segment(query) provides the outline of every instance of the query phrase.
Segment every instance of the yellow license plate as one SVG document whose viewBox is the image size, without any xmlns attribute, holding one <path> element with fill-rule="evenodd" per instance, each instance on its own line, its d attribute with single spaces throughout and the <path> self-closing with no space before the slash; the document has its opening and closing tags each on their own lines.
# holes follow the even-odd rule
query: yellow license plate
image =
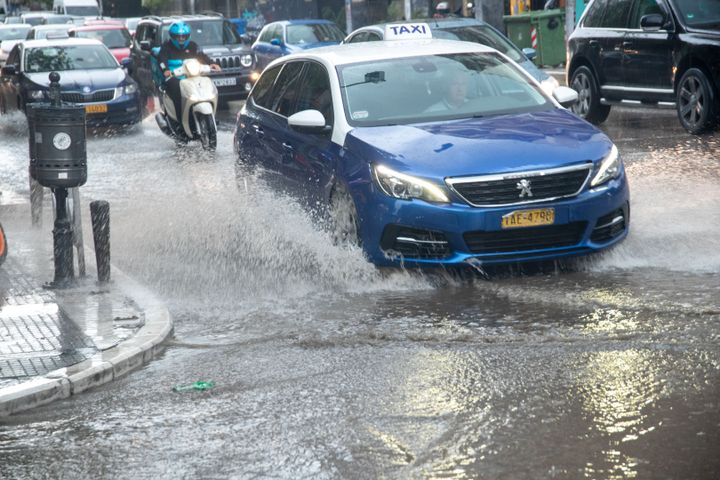
<svg viewBox="0 0 720 480">
<path fill-rule="evenodd" d="M 85 109 L 87 114 L 88 113 L 105 113 L 109 110 L 106 104 L 97 104 L 95 105 L 86 105 Z"/>
<path fill-rule="evenodd" d="M 553 224 L 555 219 L 555 213 L 553 208 L 547 208 L 543 209 L 521 210 L 512 212 L 503 216 L 501 225 L 503 229 L 514 228 L 518 228 Z"/>
</svg>

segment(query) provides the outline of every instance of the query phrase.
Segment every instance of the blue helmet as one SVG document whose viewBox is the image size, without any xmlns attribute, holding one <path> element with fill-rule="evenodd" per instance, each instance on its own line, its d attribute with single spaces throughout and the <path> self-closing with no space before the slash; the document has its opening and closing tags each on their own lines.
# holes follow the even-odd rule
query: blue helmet
<svg viewBox="0 0 720 480">
<path fill-rule="evenodd" d="M 190 39 L 191 29 L 189 25 L 182 21 L 179 21 L 174 23 L 170 26 L 169 33 L 171 41 L 176 48 L 180 49 L 184 49 L 188 46 Z"/>
</svg>

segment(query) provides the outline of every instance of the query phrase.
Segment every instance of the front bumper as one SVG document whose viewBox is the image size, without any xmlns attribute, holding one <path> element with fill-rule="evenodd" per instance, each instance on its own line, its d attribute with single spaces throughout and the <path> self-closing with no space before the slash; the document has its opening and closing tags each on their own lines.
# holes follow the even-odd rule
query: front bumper
<svg viewBox="0 0 720 480">
<path fill-rule="evenodd" d="M 219 99 L 224 101 L 233 100 L 237 100 L 246 98 L 252 88 L 257 77 L 256 73 L 248 69 L 244 69 L 240 71 L 233 71 L 228 69 L 210 76 L 214 83 L 218 91 Z"/>
<path fill-rule="evenodd" d="M 107 112 L 99 113 L 86 113 L 86 125 L 90 127 L 117 126 L 121 126 L 132 125 L 138 123 L 142 120 L 142 116 L 140 96 L 137 94 L 121 96 L 112 101 L 106 103 L 107 107 Z"/>
<path fill-rule="evenodd" d="M 503 207 L 479 208 L 457 203 L 438 205 L 418 200 L 409 201 L 392 198 L 377 189 L 373 183 L 365 183 L 353 192 L 358 210 L 362 240 L 367 255 L 372 262 L 381 266 L 405 265 L 411 267 L 492 264 L 505 264 L 530 261 L 551 260 L 597 252 L 616 244 L 627 236 L 629 225 L 629 190 L 624 173 L 619 178 L 572 198 L 528 205 L 518 205 Z M 501 218 L 514 210 L 555 208 L 555 220 L 552 226 L 508 229 L 501 229 Z"/>
</svg>

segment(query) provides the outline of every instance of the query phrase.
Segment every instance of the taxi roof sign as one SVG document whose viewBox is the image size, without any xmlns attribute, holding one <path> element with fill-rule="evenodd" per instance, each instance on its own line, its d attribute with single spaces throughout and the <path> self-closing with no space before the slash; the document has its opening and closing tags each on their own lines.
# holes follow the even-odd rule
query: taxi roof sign
<svg viewBox="0 0 720 480">
<path fill-rule="evenodd" d="M 426 23 L 404 23 L 402 24 L 389 24 L 385 26 L 384 40 L 405 40 L 432 39 L 432 34 L 429 25 Z"/>
</svg>

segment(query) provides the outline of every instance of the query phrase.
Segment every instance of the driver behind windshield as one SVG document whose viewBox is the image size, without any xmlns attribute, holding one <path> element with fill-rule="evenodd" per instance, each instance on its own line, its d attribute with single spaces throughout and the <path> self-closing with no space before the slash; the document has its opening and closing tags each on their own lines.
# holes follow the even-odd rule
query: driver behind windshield
<svg viewBox="0 0 720 480">
<path fill-rule="evenodd" d="M 173 70 L 182 66 L 184 60 L 189 59 L 196 59 L 201 63 L 209 65 L 212 71 L 221 71 L 220 66 L 216 64 L 205 54 L 198 51 L 198 45 L 194 42 L 190 40 L 191 28 L 183 20 L 172 24 L 169 30 L 169 40 L 164 43 L 161 48 L 158 55 L 158 64 L 165 78 L 164 87 L 167 93 L 172 100 L 175 107 L 176 117 L 180 122 L 182 113 L 181 106 L 180 78 L 173 76 Z"/>
</svg>

